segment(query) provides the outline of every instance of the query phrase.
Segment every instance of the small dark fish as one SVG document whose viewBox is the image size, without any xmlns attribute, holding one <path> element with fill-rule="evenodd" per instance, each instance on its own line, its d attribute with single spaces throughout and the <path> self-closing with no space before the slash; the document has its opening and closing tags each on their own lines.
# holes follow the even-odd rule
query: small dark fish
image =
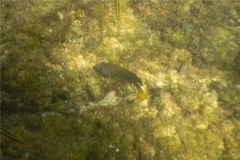
<svg viewBox="0 0 240 160">
<path fill-rule="evenodd" d="M 5 130 L 1 128 L 0 130 L 1 134 L 10 139 L 14 141 L 25 145 L 29 147 L 33 147 L 31 145 L 26 142 L 23 141 L 18 139 L 18 138 L 13 135 Z"/>
<path fill-rule="evenodd" d="M 141 87 L 143 84 L 141 80 L 137 75 L 130 71 L 122 67 L 111 63 L 102 62 L 97 64 L 93 67 L 93 68 L 98 72 L 103 75 L 106 76 L 114 77 L 122 79 L 134 84 L 138 90 L 138 98 L 142 100 L 147 98 L 144 92 Z"/>
</svg>

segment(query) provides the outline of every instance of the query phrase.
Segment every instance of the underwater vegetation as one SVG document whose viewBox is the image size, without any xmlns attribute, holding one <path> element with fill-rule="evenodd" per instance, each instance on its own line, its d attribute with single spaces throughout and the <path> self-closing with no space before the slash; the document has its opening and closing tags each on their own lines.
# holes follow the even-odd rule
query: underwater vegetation
<svg viewBox="0 0 240 160">
<path fill-rule="evenodd" d="M 30 144 L 27 144 L 29 143 L 23 141 L 19 139 L 18 138 L 7 131 L 1 128 L 0 131 L 1 135 L 2 135 L 14 141 L 27 146 L 30 146 Z"/>
<path fill-rule="evenodd" d="M 7 130 L 11 135 L 27 142 L 35 147 L 29 148 L 15 142 L 1 135 L 1 160 L 44 160 L 62 159 L 81 160 L 160 160 L 184 160 L 188 159 L 201 160 L 235 160 L 240 159 L 240 57 L 239 49 L 240 40 L 240 1 L 214 1 L 200 0 L 196 1 L 136 0 L 114 0 L 110 1 L 100 0 L 83 0 L 79 1 L 65 0 L 53 0 L 49 1 L 33 0 L 2 0 L 0 6 L 1 34 L 0 38 L 1 90 L 1 127 Z M 113 78 L 105 78 L 97 73 L 102 66 L 101 62 L 105 62 L 104 71 L 99 72 Z M 139 99 L 136 95 L 143 90 L 146 97 Z"/>
</svg>

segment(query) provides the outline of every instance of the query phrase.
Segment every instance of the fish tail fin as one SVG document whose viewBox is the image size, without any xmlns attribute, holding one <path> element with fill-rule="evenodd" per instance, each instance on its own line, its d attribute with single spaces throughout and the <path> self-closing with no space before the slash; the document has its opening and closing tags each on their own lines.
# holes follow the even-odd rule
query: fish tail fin
<svg viewBox="0 0 240 160">
<path fill-rule="evenodd" d="M 146 95 L 141 87 L 142 86 L 137 86 L 138 92 L 138 98 L 141 100 L 143 100 L 147 98 Z"/>
</svg>

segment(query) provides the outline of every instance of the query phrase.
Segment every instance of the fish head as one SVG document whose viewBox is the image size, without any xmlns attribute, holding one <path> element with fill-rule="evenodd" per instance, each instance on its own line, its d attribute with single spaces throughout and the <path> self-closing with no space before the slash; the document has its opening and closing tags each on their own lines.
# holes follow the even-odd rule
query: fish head
<svg viewBox="0 0 240 160">
<path fill-rule="evenodd" d="M 110 70 L 108 68 L 108 64 L 106 62 L 102 62 L 100 63 L 99 63 L 93 66 L 94 70 L 101 74 L 105 76 L 109 76 L 108 75 L 107 71 Z"/>
</svg>

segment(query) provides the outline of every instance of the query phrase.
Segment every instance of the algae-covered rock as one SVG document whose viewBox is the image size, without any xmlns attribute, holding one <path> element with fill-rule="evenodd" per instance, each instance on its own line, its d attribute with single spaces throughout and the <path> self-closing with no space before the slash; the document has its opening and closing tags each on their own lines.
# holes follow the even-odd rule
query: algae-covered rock
<svg viewBox="0 0 240 160">
<path fill-rule="evenodd" d="M 43 1 L 39 0 L 31 1 L 3 0 L 0 7 L 1 35 L 0 43 L 1 81 L 1 126 L 18 138 L 31 144 L 33 148 L 27 148 L 1 135 L 1 159 L 5 160 L 10 159 L 71 159 L 84 160 L 88 159 L 135 160 L 151 160 L 220 159 L 240 159 L 240 99 L 239 22 L 239 1 L 167 1 L 163 0 L 145 1 L 131 0 L 101 1 L 89 0 L 75 1 L 61 0 Z M 93 66 L 101 62 L 108 62 L 124 67 L 138 76 L 144 82 L 142 87 L 146 94 L 146 100 L 140 100 L 136 97 L 137 89 L 129 83 L 113 77 L 103 77 L 94 70 Z"/>
</svg>

